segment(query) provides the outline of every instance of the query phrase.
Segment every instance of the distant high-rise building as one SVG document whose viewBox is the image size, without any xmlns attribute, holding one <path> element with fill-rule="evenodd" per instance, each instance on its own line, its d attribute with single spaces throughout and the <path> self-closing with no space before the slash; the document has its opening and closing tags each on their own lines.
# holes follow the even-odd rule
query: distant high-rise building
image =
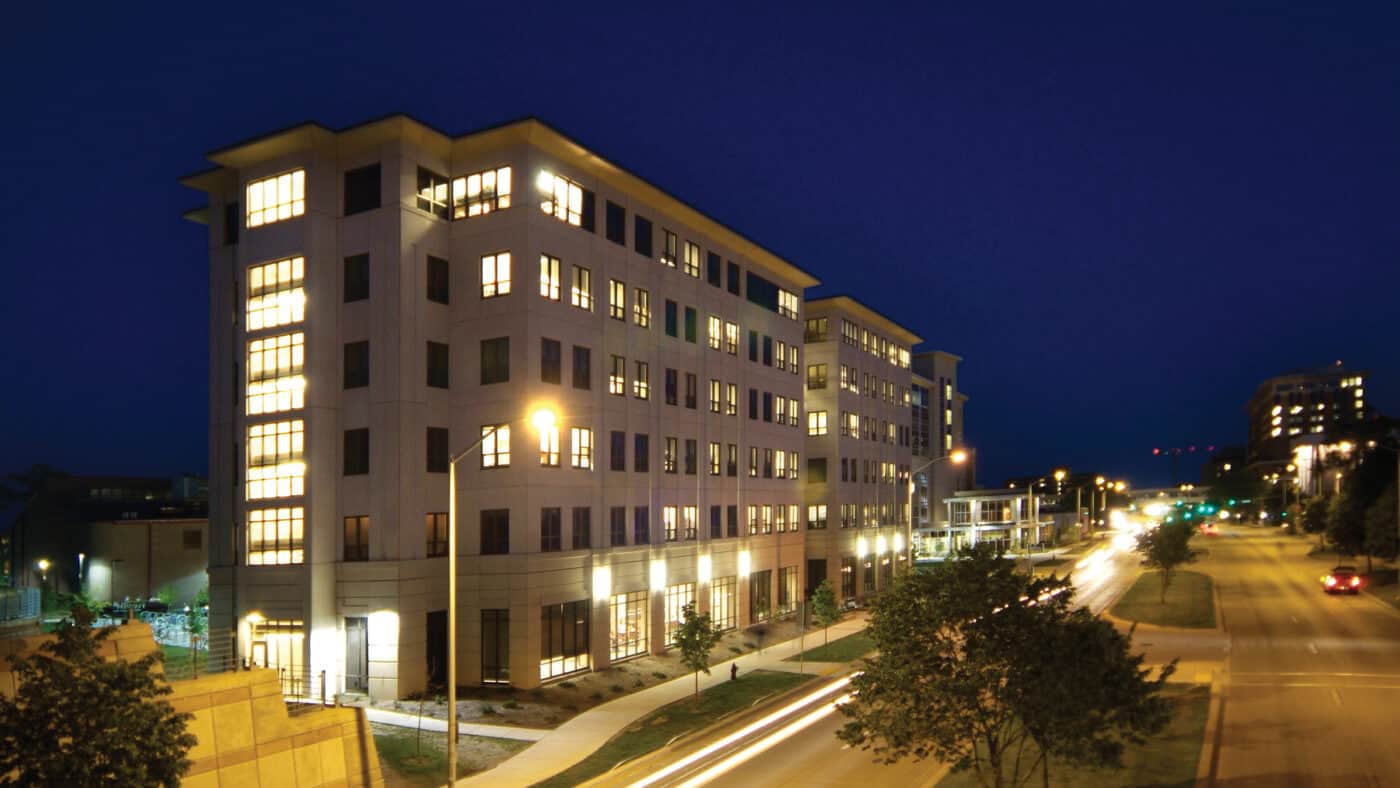
<svg viewBox="0 0 1400 788">
<path fill-rule="evenodd" d="M 947 509 L 941 502 L 956 491 L 975 487 L 975 452 L 967 448 L 964 439 L 964 409 L 967 398 L 958 388 L 958 372 L 962 357 L 943 351 L 936 350 L 916 353 L 913 358 L 912 402 L 913 456 L 913 529 L 922 554 L 945 554 L 951 546 Z M 965 451 L 966 457 L 960 464 L 952 461 L 952 453 L 957 450 Z"/>
<path fill-rule="evenodd" d="M 1314 371 L 1295 372 L 1270 378 L 1261 383 L 1247 404 L 1248 427 L 1247 459 L 1250 464 L 1287 462 L 1292 456 L 1292 445 L 1303 441 L 1326 442 L 1347 436 L 1349 432 L 1372 417 L 1372 411 L 1365 398 L 1365 382 L 1368 372 L 1345 369 L 1339 362 L 1336 366 Z"/>
</svg>

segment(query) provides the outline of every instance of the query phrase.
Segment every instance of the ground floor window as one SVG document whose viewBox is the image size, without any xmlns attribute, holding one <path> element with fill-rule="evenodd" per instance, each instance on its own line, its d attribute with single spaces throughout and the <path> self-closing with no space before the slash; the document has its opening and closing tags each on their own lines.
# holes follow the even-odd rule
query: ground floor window
<svg viewBox="0 0 1400 788">
<path fill-rule="evenodd" d="M 865 595 L 873 595 L 876 590 L 876 581 L 873 563 L 873 559 L 867 558 L 862 561 L 863 590 Z"/>
<path fill-rule="evenodd" d="M 679 628 L 683 620 L 684 607 L 695 602 L 695 583 L 682 583 L 667 587 L 665 592 L 666 628 L 666 641 L 668 645 L 673 643 L 675 631 Z"/>
<path fill-rule="evenodd" d="M 612 596 L 610 604 L 610 657 L 615 661 L 643 654 L 647 652 L 648 636 L 647 592 L 643 590 Z"/>
<path fill-rule="evenodd" d="M 508 684 L 510 680 L 509 657 L 509 609 L 482 609 L 482 683 L 487 684 Z M 445 644 L 446 635 L 445 631 L 443 636 Z"/>
<path fill-rule="evenodd" d="M 278 670 L 283 695 L 302 696 L 311 694 L 312 689 L 308 684 L 309 677 L 304 666 L 305 625 L 302 620 L 263 619 L 250 622 L 250 648 L 249 661 L 252 666 Z"/>
<path fill-rule="evenodd" d="M 572 602 L 543 606 L 541 610 L 541 641 L 540 678 L 545 680 L 589 669 L 589 600 L 581 600 Z"/>
<path fill-rule="evenodd" d="M 880 557 L 880 586 L 882 590 L 888 588 L 892 581 L 892 560 L 889 554 Z"/>
<path fill-rule="evenodd" d="M 727 630 L 734 629 L 737 625 L 737 603 L 736 576 L 729 576 L 714 579 L 711 584 L 711 616 L 713 625 L 720 630 Z"/>
<path fill-rule="evenodd" d="M 855 577 L 856 559 L 850 556 L 841 558 L 841 587 L 840 591 L 842 599 L 849 598 L 856 596 L 856 581 Z"/>
<path fill-rule="evenodd" d="M 793 612 L 796 608 L 796 603 L 798 596 L 798 566 L 793 566 L 779 568 L 778 599 L 778 611 L 780 615 Z"/>
<path fill-rule="evenodd" d="M 761 570 L 750 573 L 750 622 L 755 623 L 768 620 L 772 617 L 772 592 L 771 588 L 772 576 L 772 570 Z"/>
</svg>

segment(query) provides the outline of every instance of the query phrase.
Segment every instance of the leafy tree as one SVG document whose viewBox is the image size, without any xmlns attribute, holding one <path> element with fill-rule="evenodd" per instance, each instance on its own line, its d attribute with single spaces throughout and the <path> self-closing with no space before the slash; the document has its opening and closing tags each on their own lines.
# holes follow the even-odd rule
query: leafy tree
<svg viewBox="0 0 1400 788">
<path fill-rule="evenodd" d="M 1311 499 L 1304 508 L 1302 521 L 1304 531 L 1311 534 L 1319 534 L 1319 549 L 1322 545 L 1322 539 L 1327 527 L 1327 516 L 1331 500 L 1325 496 L 1319 496 Z"/>
<path fill-rule="evenodd" d="M 1223 472 L 1210 482 L 1210 495 L 1209 502 L 1222 509 L 1245 507 L 1244 501 L 1256 501 L 1262 498 L 1266 492 L 1262 481 L 1256 473 L 1249 470 L 1241 463 L 1233 465 L 1231 470 Z M 1232 507 L 1229 502 L 1232 500 L 1236 502 Z"/>
<path fill-rule="evenodd" d="M 817 624 L 824 628 L 824 643 L 829 643 L 829 627 L 842 619 L 842 611 L 839 605 L 832 585 L 829 579 L 824 579 L 815 590 L 811 598 L 811 607 L 812 615 Z"/>
<path fill-rule="evenodd" d="M 697 614 L 694 601 L 684 605 L 681 621 L 674 634 L 674 642 L 680 651 L 681 663 L 695 674 L 695 693 L 698 698 L 698 677 L 701 671 L 710 676 L 709 663 L 710 653 L 721 638 L 721 631 L 713 625 L 710 614 Z"/>
<path fill-rule="evenodd" d="M 1364 523 L 1365 505 L 1354 491 L 1345 485 L 1341 492 L 1332 496 L 1327 510 L 1326 527 L 1326 535 L 1340 553 L 1348 555 L 1358 555 L 1363 551 L 1365 540 L 1365 527 Z"/>
<path fill-rule="evenodd" d="M 1165 605 L 1165 595 L 1171 583 L 1174 573 L 1179 566 L 1196 561 L 1196 554 L 1189 544 L 1195 533 L 1195 527 L 1190 521 L 1176 520 L 1163 523 L 1157 527 L 1143 532 L 1137 539 L 1137 550 L 1143 557 L 1145 566 L 1158 570 L 1161 582 L 1160 601 Z"/>
<path fill-rule="evenodd" d="M 55 638 L 32 653 L 9 657 L 19 685 L 14 699 L 0 697 L 0 785 L 72 786 L 105 784 L 177 786 L 191 763 L 185 756 L 197 739 L 184 728 L 190 715 L 176 712 L 161 697 L 172 692 L 152 671 L 164 659 L 159 649 L 135 661 L 105 659 L 98 654 L 99 644 L 108 637 L 110 630 L 92 630 L 93 615 L 85 606 L 72 607 L 72 621 L 60 625 Z"/>
<path fill-rule="evenodd" d="M 1071 586 L 1067 578 L 1036 578 L 1020 571 L 985 544 L 963 551 L 959 560 L 945 562 L 930 571 L 903 575 L 873 605 L 868 631 L 880 654 L 865 660 L 865 671 L 853 679 L 854 698 L 839 709 L 849 720 L 837 734 L 844 742 L 870 750 L 882 762 L 931 757 L 949 764 L 955 772 L 972 771 L 983 786 L 1019 785 L 1049 753 L 1072 761 L 1108 765 L 1118 764 L 1123 744 L 1161 729 L 1171 710 L 1155 695 L 1165 677 L 1147 682 L 1139 657 L 1129 657 L 1127 641 L 1087 613 L 1070 611 Z"/>
<path fill-rule="evenodd" d="M 1373 556 L 1388 560 L 1394 560 L 1397 556 L 1400 546 L 1397 542 L 1397 486 L 1392 482 L 1371 505 L 1366 511 L 1364 518 L 1365 530 L 1365 551 L 1368 557 Z"/>
</svg>

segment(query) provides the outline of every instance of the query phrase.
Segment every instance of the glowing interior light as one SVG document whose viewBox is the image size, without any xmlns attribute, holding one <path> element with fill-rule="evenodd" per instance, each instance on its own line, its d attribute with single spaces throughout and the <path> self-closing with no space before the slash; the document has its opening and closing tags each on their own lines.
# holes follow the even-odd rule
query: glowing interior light
<svg viewBox="0 0 1400 788">
<path fill-rule="evenodd" d="M 536 188 L 540 191 L 548 193 L 553 191 L 554 185 L 554 177 L 552 173 L 546 170 L 542 170 L 537 174 L 536 184 Z"/>
<path fill-rule="evenodd" d="M 706 554 L 698 556 L 697 563 L 697 577 L 699 582 L 706 584 L 710 583 L 712 579 L 712 560 L 710 555 Z"/>
<path fill-rule="evenodd" d="M 666 566 L 664 559 L 654 559 L 650 565 L 650 586 L 653 591 L 663 591 L 666 587 L 666 581 L 667 577 Z"/>
<path fill-rule="evenodd" d="M 904 549 L 904 542 L 902 533 L 896 533 L 893 537 L 893 548 L 895 553 L 902 553 Z"/>
<path fill-rule="evenodd" d="M 751 572 L 751 556 L 748 550 L 744 550 L 739 552 L 738 559 L 738 575 L 741 577 L 748 577 Z"/>
<path fill-rule="evenodd" d="M 864 537 L 858 537 L 856 549 L 857 557 L 864 557 L 867 553 L 867 543 Z"/>
<path fill-rule="evenodd" d="M 876 554 L 882 554 L 886 552 L 886 538 L 882 535 L 878 535 L 876 541 Z"/>
<path fill-rule="evenodd" d="M 607 599 L 611 597 L 611 571 L 609 566 L 596 566 L 593 568 L 592 587 L 592 595 L 594 600 Z"/>
</svg>

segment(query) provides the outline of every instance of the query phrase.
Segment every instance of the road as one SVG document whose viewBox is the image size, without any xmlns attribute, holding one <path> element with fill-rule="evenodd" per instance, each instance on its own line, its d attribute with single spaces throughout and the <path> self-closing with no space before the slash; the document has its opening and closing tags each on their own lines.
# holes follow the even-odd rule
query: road
<svg viewBox="0 0 1400 788">
<path fill-rule="evenodd" d="M 1215 578 L 1231 649 L 1221 688 L 1218 740 L 1205 743 L 1212 748 L 1212 786 L 1367 786 L 1400 785 L 1400 753 L 1393 724 L 1400 715 L 1400 615 L 1374 598 L 1323 595 L 1318 580 L 1334 562 L 1304 557 L 1308 544 L 1255 529 L 1233 528 L 1218 537 L 1198 540 L 1210 547 L 1211 556 L 1201 566 Z"/>
</svg>

